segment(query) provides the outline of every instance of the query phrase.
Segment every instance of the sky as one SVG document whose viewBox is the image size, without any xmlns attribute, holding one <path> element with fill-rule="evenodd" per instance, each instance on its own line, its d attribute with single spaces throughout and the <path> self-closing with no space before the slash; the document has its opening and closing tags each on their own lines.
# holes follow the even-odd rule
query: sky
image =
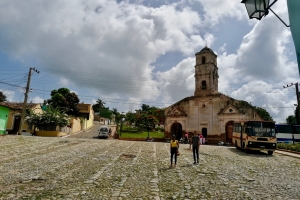
<svg viewBox="0 0 300 200">
<path fill-rule="evenodd" d="M 109 109 L 115 108 L 120 112 L 134 112 L 144 104 L 161 108 L 167 107 L 186 97 L 193 96 L 195 88 L 194 71 L 196 53 L 206 46 L 212 49 L 218 57 L 219 79 L 219 92 L 239 100 L 247 101 L 253 105 L 266 109 L 277 123 L 285 122 L 287 117 L 294 114 L 296 99 L 295 86 L 284 88 L 283 87 L 299 81 L 299 75 L 294 45 L 290 30 L 283 25 L 272 12 L 261 20 L 249 19 L 245 6 L 238 0 L 97 0 L 25 0 L 0 0 L 0 89 L 10 102 L 23 102 L 29 69 L 34 67 L 40 73 L 32 72 L 28 102 L 40 103 L 50 98 L 50 91 L 64 87 L 77 94 L 81 103 L 95 104 L 97 99 L 101 99 Z M 286 1 L 277 1 L 272 8 L 288 25 L 289 23 Z"/>
</svg>

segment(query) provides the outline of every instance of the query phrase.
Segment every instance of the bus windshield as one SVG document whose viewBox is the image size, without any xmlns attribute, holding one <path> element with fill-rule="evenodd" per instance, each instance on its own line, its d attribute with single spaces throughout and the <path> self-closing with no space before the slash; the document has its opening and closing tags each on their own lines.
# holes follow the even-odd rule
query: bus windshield
<svg viewBox="0 0 300 200">
<path fill-rule="evenodd" d="M 263 137 L 274 137 L 276 136 L 275 129 L 275 124 L 271 122 L 251 122 L 247 124 L 245 132 L 250 136 Z"/>
</svg>

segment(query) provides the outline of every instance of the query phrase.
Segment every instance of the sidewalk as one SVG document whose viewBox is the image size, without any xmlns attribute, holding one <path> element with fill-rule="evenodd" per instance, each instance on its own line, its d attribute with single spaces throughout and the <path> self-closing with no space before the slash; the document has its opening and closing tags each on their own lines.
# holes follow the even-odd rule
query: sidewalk
<svg viewBox="0 0 300 200">
<path fill-rule="evenodd" d="M 300 154 L 296 153 L 290 152 L 279 150 L 275 150 L 275 153 L 282 154 L 297 158 L 300 158 Z"/>
</svg>

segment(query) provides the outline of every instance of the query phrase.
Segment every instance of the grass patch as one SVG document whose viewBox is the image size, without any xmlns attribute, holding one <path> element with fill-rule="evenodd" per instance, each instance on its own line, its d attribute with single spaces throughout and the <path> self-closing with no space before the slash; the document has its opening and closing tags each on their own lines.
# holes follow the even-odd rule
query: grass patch
<svg viewBox="0 0 300 200">
<path fill-rule="evenodd" d="M 148 132 L 144 131 L 144 132 L 135 133 L 129 132 L 122 132 L 120 138 L 147 138 L 148 136 Z M 164 133 L 162 132 L 151 132 L 150 130 L 149 135 L 149 137 L 152 138 L 164 138 Z"/>
</svg>

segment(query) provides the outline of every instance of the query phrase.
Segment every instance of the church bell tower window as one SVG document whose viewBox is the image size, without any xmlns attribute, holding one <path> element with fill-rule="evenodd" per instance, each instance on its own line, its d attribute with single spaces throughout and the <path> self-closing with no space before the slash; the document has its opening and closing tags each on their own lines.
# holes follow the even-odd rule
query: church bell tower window
<svg viewBox="0 0 300 200">
<path fill-rule="evenodd" d="M 205 64 L 206 62 L 206 57 L 204 56 L 202 56 L 202 64 Z"/>
<path fill-rule="evenodd" d="M 202 86 L 201 84 L 202 88 L 201 86 L 202 90 L 206 90 L 206 81 L 202 81 Z"/>
</svg>

